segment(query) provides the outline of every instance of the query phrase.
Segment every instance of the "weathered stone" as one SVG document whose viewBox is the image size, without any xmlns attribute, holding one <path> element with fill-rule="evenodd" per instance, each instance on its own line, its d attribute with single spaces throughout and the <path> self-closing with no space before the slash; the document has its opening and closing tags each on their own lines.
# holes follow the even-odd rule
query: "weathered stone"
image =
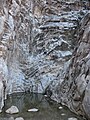
<svg viewBox="0 0 90 120">
<path fill-rule="evenodd" d="M 86 36 L 89 36 L 90 32 L 90 12 L 88 12 L 82 21 L 81 20 L 78 36 L 80 36 L 81 37 L 77 38 L 78 42 L 77 47 L 75 50 L 69 65 L 67 68 L 68 69 L 64 72 L 65 76 L 63 77 L 63 81 L 60 83 L 59 81 L 58 85 L 55 86 L 54 90 L 52 90 L 53 86 L 52 85 L 48 88 L 51 90 L 52 94 L 51 99 L 52 97 L 55 101 L 55 98 L 57 98 L 56 100 L 67 106 L 74 112 L 78 114 L 80 114 L 86 116 L 89 120 L 90 118 L 90 85 L 90 67 L 89 63 L 90 55 L 90 43 L 89 45 L 90 39 Z M 84 30 L 82 34 L 80 34 L 80 30 L 84 29 L 82 30 Z M 87 29 L 88 27 L 88 31 Z"/>
<path fill-rule="evenodd" d="M 0 81 L 0 110 L 1 112 L 3 105 L 4 107 L 4 100 L 3 96 L 4 92 L 3 94 L 4 91 L 3 88 L 4 90 L 2 81 Z"/>
<path fill-rule="evenodd" d="M 14 120 L 25 120 L 21 117 L 19 117 Z"/>
<path fill-rule="evenodd" d="M 14 117 L 10 117 L 8 120 L 14 120 Z M 6 117 L 6 119 L 7 119 L 7 118 Z"/>
<path fill-rule="evenodd" d="M 31 108 L 33 109 L 29 109 L 28 112 L 38 112 L 38 109 L 36 108 Z"/>
<path fill-rule="evenodd" d="M 64 112 L 63 114 L 62 112 L 61 116 L 65 116 Z"/>
<path fill-rule="evenodd" d="M 60 106 L 59 109 L 60 109 L 64 108 Z"/>
<path fill-rule="evenodd" d="M 83 99 L 82 105 L 83 105 L 84 110 L 87 116 L 90 118 L 90 81 L 89 82 L 85 90 L 85 93 L 84 93 L 85 95 L 84 95 L 84 99 Z M 90 79 L 89 79 L 90 80 Z"/>
<path fill-rule="evenodd" d="M 10 108 L 6 110 L 6 113 L 13 114 L 15 114 L 19 112 L 18 108 L 15 106 L 11 106 Z"/>
<path fill-rule="evenodd" d="M 3 58 L 1 56 L 0 61 L 0 110 L 3 108 L 4 104 L 4 99 L 6 99 L 7 94 L 7 90 L 6 86 L 7 86 L 8 75 L 8 71 L 7 66 Z"/>
<path fill-rule="evenodd" d="M 64 9 L 63 10 L 62 1 L 58 2 L 58 1 L 45 2 L 40 0 L 34 1 L 24 0 L 26 1 L 18 1 L 12 0 L 12 2 L 8 1 L 9 2 L 4 2 L 4 6 L 3 6 L 4 13 L 1 13 L 1 26 L 0 30 L 1 30 L 0 34 L 1 40 L 0 46 L 4 46 L 0 48 L 0 56 L 2 56 L 5 60 L 6 64 L 8 67 L 9 74 L 8 75 L 8 87 L 7 89 L 8 93 L 27 91 L 43 93 L 50 83 L 55 80 L 57 75 L 59 74 L 58 69 L 63 69 L 63 65 L 65 60 L 67 60 L 71 57 L 72 53 L 72 50 L 70 50 L 71 42 L 72 41 L 68 39 L 75 39 L 72 35 L 76 30 L 75 31 L 78 21 L 79 21 L 78 16 L 82 16 L 88 11 L 76 11 L 76 8 L 73 12 L 68 9 L 67 13 L 64 7 Z M 73 9 L 71 4 L 67 3 L 68 2 L 63 2 L 64 6 L 69 6 L 69 8 Z M 74 5 L 77 6 L 77 5 L 74 0 Z M 56 10 L 56 5 L 58 8 L 58 10 Z M 79 10 L 83 7 L 81 4 L 81 7 Z M 70 36 L 70 32 L 72 33 Z M 51 6 L 51 8 L 48 7 Z M 57 6 L 62 6 L 60 7 Z"/>
<path fill-rule="evenodd" d="M 73 118 L 68 118 L 68 120 L 77 120 L 77 118 L 71 117 Z"/>
</svg>

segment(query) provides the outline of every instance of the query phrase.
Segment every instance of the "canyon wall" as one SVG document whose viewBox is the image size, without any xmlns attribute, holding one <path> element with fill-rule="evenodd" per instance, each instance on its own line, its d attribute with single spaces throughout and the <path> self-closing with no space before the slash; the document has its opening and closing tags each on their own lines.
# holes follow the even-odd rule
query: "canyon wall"
<svg viewBox="0 0 90 120">
<path fill-rule="evenodd" d="M 51 84 L 48 89 L 48 90 L 50 93 L 52 92 L 51 98 L 63 104 L 64 105 L 68 106 L 70 109 L 71 110 L 77 114 L 86 116 L 88 120 L 89 118 L 90 120 L 90 10 L 86 15 L 81 21 L 80 24 L 80 28 L 78 30 L 77 40 L 78 42 L 77 46 L 75 48 L 69 63 L 69 65 L 63 75 L 65 75 L 61 83 L 60 81 L 58 85 L 54 84 Z"/>
<path fill-rule="evenodd" d="M 1 93 L 0 99 L 1 109 L 3 106 L 3 101 L 5 97 L 6 99 L 6 94 L 10 94 L 16 92 L 23 92 L 28 91 L 33 92 L 44 93 L 48 92 L 48 93 L 50 97 L 52 93 L 52 97 L 55 101 L 56 97 L 53 97 L 54 90 L 57 89 L 57 85 L 61 84 L 65 75 L 66 70 L 69 65 L 71 56 L 74 48 L 77 44 L 78 39 L 77 38 L 77 31 L 79 23 L 83 17 L 89 10 L 90 6 L 90 2 L 89 1 L 73 0 L 67 0 L 63 1 L 59 0 L 53 1 L 55 0 L 1 0 L 0 3 L 0 83 L 2 87 L 1 89 L 0 87 L 0 95 Z M 50 86 L 56 89 L 52 89 L 50 93 L 49 86 Z M 54 95 L 58 96 L 57 94 Z"/>
</svg>

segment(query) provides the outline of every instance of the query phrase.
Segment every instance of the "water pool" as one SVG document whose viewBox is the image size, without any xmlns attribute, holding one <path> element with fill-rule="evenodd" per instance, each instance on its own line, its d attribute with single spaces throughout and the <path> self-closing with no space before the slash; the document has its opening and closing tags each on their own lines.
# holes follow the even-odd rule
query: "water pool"
<svg viewBox="0 0 90 120">
<path fill-rule="evenodd" d="M 25 120 L 68 120 L 68 118 L 72 118 L 73 117 L 78 119 L 76 120 L 83 120 L 83 118 L 78 116 L 73 113 L 66 107 L 51 100 L 50 100 L 44 96 L 40 94 L 28 93 L 17 93 L 15 94 L 9 95 L 6 101 L 5 102 L 5 107 L 3 109 L 2 113 L 0 115 L 0 120 L 11 120 L 11 117 L 15 118 L 14 119 L 18 117 L 23 117 L 24 119 Z M 9 114 L 8 115 L 5 111 L 12 106 L 12 105 L 17 106 L 19 110 L 19 113 L 17 114 L 12 114 L 14 115 Z M 28 108 L 29 109 L 32 108 L 36 108 L 40 111 L 36 112 L 28 112 Z M 60 105 L 62 108 L 63 109 L 59 109 Z"/>
</svg>

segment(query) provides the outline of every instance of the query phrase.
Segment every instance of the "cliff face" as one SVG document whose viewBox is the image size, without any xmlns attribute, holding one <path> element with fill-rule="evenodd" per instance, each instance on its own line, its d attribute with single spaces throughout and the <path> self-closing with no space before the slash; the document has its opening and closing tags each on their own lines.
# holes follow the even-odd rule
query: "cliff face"
<svg viewBox="0 0 90 120">
<path fill-rule="evenodd" d="M 11 93 L 17 89 L 18 89 L 18 87 L 23 85 L 22 83 L 23 81 L 21 80 L 25 77 L 24 76 L 22 72 L 19 67 L 19 61 L 24 59 L 26 58 L 26 54 L 23 53 L 24 51 L 23 49 L 26 47 L 25 44 L 23 44 L 29 40 L 25 38 L 28 37 L 30 26 L 28 21 L 29 21 L 29 14 L 28 10 L 29 8 L 29 4 L 26 2 L 24 5 L 24 1 L 21 5 L 21 1 L 9 0 L 4 1 L 2 0 L 0 5 L 2 5 L 0 11 L 0 25 L 1 23 L 0 32 L 0 55 L 1 63 L 0 61 L 1 67 L 0 66 L 1 76 L 6 79 L 1 81 L 6 81 L 7 85 L 6 85 L 8 93 Z M 27 47 L 25 50 L 25 53 L 29 54 L 28 53 L 28 44 Z M 4 77 L 7 75 L 9 77 Z M 22 47 L 20 45 L 22 44 Z"/>
<path fill-rule="evenodd" d="M 3 96 L 3 94 L 11 93 L 16 92 L 24 92 L 26 91 L 43 93 L 47 90 L 49 85 L 53 84 L 56 86 L 61 82 L 63 81 L 63 72 L 67 67 L 69 62 L 67 62 L 70 58 L 72 54 L 73 49 L 77 42 L 76 38 L 77 34 L 77 27 L 79 22 L 82 18 L 87 12 L 90 6 L 90 2 L 86 1 L 85 2 L 73 0 L 63 1 L 63 2 L 59 0 L 54 1 L 52 0 L 18 0 L 1 0 L 0 3 L 0 81 L 3 86 L 2 85 L 3 91 L 2 90 L 0 94 Z M 2 102 L 1 109 L 3 105 L 3 99 L 5 98 L 1 97 L 1 104 Z M 58 81 L 60 77 L 61 81 Z"/>
<path fill-rule="evenodd" d="M 65 78 L 64 76 L 63 82 L 58 84 L 54 90 L 51 84 L 51 91 L 53 91 L 51 98 L 56 100 L 67 106 L 74 112 L 77 114 L 79 114 L 87 116 L 87 118 L 90 118 L 90 12 L 81 20 L 77 38 L 78 42 L 77 46 L 74 51 L 71 58 L 70 63 L 65 73 Z"/>
</svg>

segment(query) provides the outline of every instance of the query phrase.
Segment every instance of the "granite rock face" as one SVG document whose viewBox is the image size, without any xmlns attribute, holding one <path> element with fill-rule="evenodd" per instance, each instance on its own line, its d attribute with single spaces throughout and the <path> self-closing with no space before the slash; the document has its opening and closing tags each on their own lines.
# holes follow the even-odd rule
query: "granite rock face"
<svg viewBox="0 0 90 120">
<path fill-rule="evenodd" d="M 78 31 L 78 35 L 77 37 L 78 43 L 74 51 L 70 60 L 69 65 L 67 68 L 65 74 L 64 72 L 64 77 L 62 83 L 60 83 L 57 85 L 54 84 L 54 88 L 55 88 L 54 90 L 52 85 L 51 84 L 49 91 L 51 90 L 53 94 L 52 94 L 51 98 L 56 100 L 67 106 L 74 112 L 77 114 L 83 115 L 87 116 L 88 119 L 90 119 L 90 12 L 88 12 L 85 17 L 81 20 L 80 25 L 80 27 Z"/>
<path fill-rule="evenodd" d="M 3 83 L 3 90 L 4 98 L 2 99 L 6 98 L 6 94 L 17 92 L 23 92 L 28 91 L 32 92 L 45 93 L 47 90 L 50 94 L 50 97 L 53 92 L 52 90 L 51 94 L 48 90 L 48 88 L 51 84 L 55 89 L 57 85 L 63 81 L 64 74 L 63 76 L 63 74 L 69 64 L 69 60 L 72 56 L 72 52 L 77 42 L 77 27 L 80 21 L 90 8 L 90 2 L 88 1 L 83 1 L 69 0 L 65 1 L 57 0 L 56 1 L 52 0 L 1 0 L 0 3 L 0 81 L 2 85 Z"/>
</svg>

